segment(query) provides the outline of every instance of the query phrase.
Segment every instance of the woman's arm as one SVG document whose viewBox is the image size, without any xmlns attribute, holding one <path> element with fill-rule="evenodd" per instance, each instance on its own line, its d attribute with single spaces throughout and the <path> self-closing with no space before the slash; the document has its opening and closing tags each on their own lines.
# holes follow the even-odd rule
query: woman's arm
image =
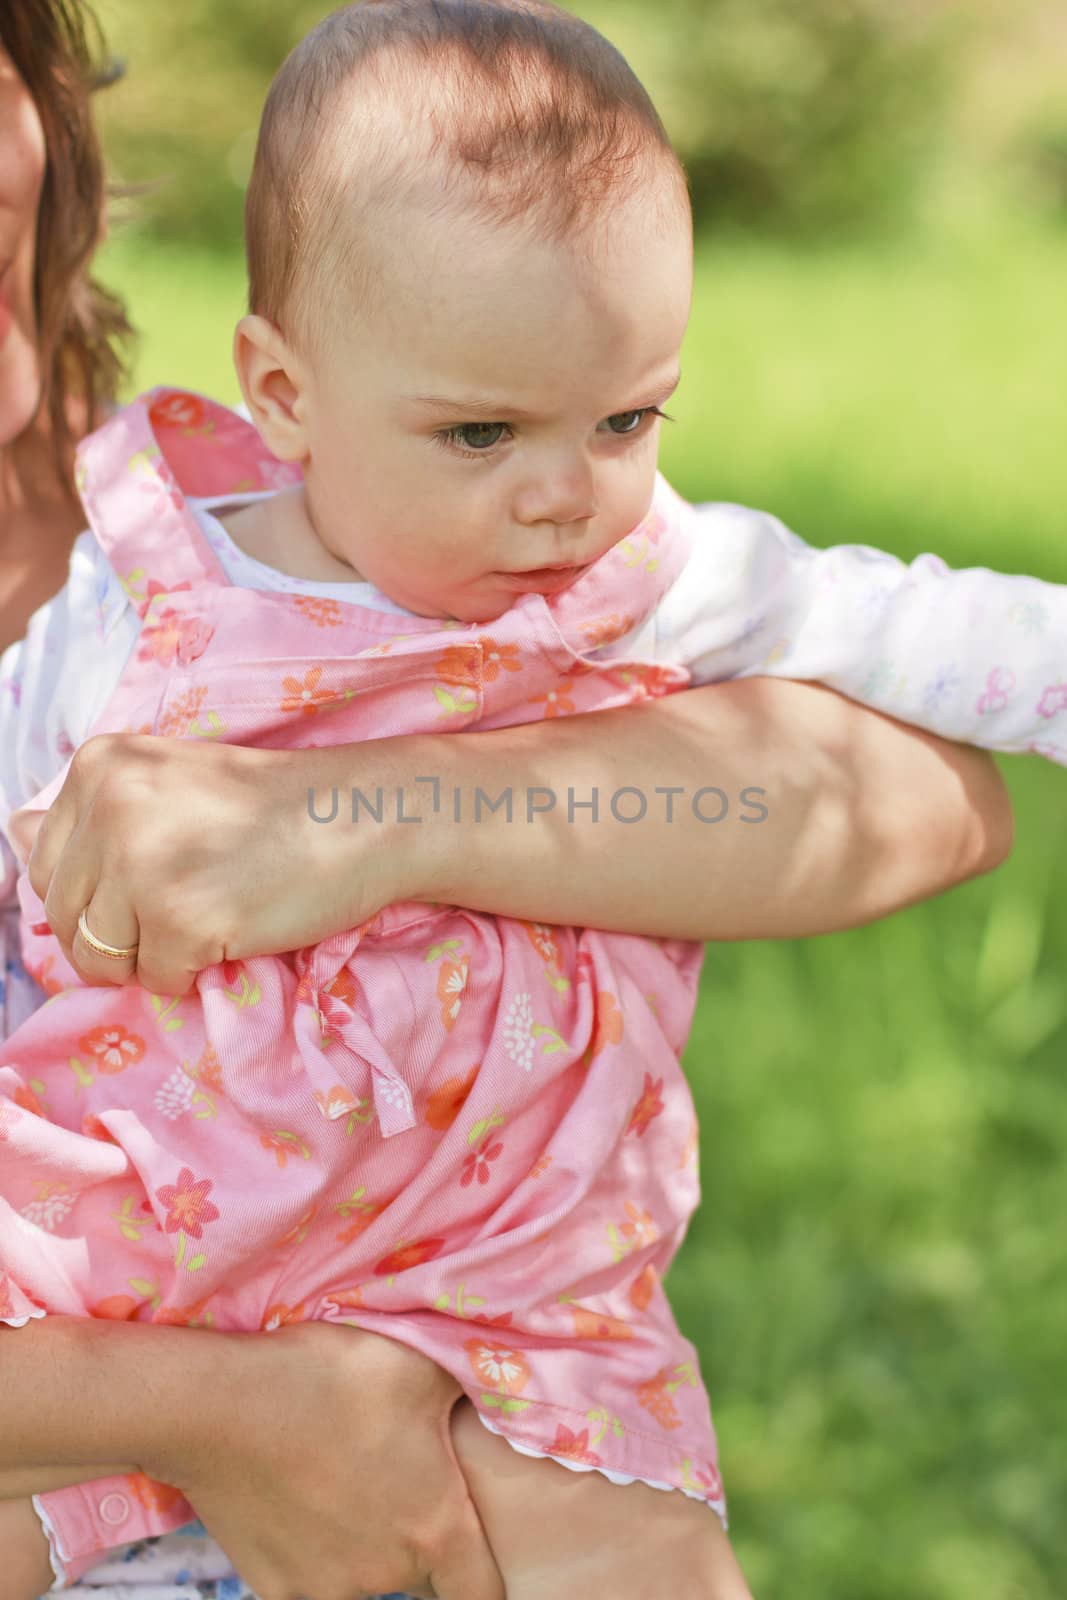
<svg viewBox="0 0 1067 1600">
<path fill-rule="evenodd" d="M 317 1600 L 349 1600 L 353 1593 L 437 1593 L 472 1600 L 504 1600 L 501 1581 L 451 1446 L 450 1412 L 461 1391 L 457 1383 L 424 1356 L 399 1344 L 350 1327 L 298 1323 L 267 1334 L 235 1334 L 167 1326 L 51 1317 L 18 1328 L 0 1327 L 0 1501 L 138 1469 L 181 1489 L 249 1587 L 264 1597 L 309 1593 Z"/>
<path fill-rule="evenodd" d="M 530 920 L 696 939 L 795 937 L 867 922 L 1000 864 L 1011 845 L 1011 816 L 1005 788 L 991 757 L 905 727 L 817 686 L 757 678 L 695 689 L 651 704 L 483 733 L 405 736 L 332 749 L 279 753 L 148 737 L 106 735 L 83 746 L 35 842 L 29 873 L 53 928 L 93 981 L 123 981 L 134 966 L 94 956 L 74 933 L 83 906 L 96 936 L 120 947 L 140 941 L 139 980 L 155 993 L 183 993 L 199 969 L 216 961 L 300 947 L 361 921 L 400 898 L 436 900 Z M 513 809 L 490 809 L 510 789 Z M 363 795 L 352 822 L 352 790 Z"/>
</svg>

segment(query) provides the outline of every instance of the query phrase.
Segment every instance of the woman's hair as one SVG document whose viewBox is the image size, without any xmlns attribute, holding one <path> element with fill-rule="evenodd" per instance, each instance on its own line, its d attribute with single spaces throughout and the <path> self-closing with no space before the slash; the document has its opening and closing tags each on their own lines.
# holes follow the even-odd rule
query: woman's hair
<svg viewBox="0 0 1067 1600">
<path fill-rule="evenodd" d="M 121 301 L 92 280 L 89 264 L 104 234 L 107 191 L 101 148 L 89 105 L 92 89 L 110 80 L 111 73 L 102 66 L 102 34 L 86 0 L 5 0 L 0 5 L 0 40 L 35 102 L 45 135 L 47 162 L 39 209 L 36 250 L 35 299 L 42 382 L 36 417 L 47 412 L 59 469 L 69 479 L 77 430 L 71 418 L 85 413 L 85 425 L 92 426 L 101 408 L 113 401 L 125 369 L 124 346 L 133 334 Z"/>
</svg>

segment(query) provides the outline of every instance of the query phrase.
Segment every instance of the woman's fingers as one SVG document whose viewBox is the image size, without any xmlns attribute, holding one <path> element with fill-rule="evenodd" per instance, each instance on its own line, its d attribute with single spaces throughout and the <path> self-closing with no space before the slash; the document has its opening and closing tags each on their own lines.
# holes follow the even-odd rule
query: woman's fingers
<svg viewBox="0 0 1067 1600">
<path fill-rule="evenodd" d="M 90 983 L 96 985 L 124 983 L 134 976 L 138 966 L 139 928 L 127 898 L 110 883 L 98 884 L 77 920 L 71 947 L 71 959 L 79 973 Z M 109 946 L 111 950 L 127 950 L 131 953 L 124 957 L 106 953 L 99 945 Z"/>
</svg>

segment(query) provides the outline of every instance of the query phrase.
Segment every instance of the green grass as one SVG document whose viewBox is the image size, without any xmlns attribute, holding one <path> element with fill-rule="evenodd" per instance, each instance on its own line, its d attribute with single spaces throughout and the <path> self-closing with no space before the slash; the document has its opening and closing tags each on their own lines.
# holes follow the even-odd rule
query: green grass
<svg viewBox="0 0 1067 1600">
<path fill-rule="evenodd" d="M 671 1281 L 674 1304 L 701 1352 L 719 1426 L 736 1540 L 759 1596 L 809 1600 L 1056 1600 L 1067 1568 L 1067 1388 L 1062 1350 L 1067 1317 L 1067 1112 L 1060 1072 L 1067 1052 L 1067 874 L 1063 853 L 1067 777 L 1039 762 L 1008 762 L 1020 842 L 1000 873 L 865 931 L 790 944 L 712 947 L 687 1062 L 701 1107 L 704 1204 Z M 700 252 L 696 309 L 663 456 L 666 473 L 691 498 L 738 499 L 773 509 L 814 544 L 853 540 L 1067 580 L 1067 321 L 1063 314 L 1067 237 L 1005 230 L 978 241 L 805 254 L 738 242 L 707 242 Z M 157 250 L 127 239 L 111 248 L 110 267 L 146 333 L 136 382 L 183 382 L 233 399 L 227 344 L 243 295 L 239 262 Z"/>
</svg>

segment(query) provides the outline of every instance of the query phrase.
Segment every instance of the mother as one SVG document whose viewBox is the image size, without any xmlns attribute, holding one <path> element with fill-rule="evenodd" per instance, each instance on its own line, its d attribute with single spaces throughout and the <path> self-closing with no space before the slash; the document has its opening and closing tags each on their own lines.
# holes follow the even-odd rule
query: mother
<svg viewBox="0 0 1067 1600">
<path fill-rule="evenodd" d="M 445 901 L 502 914 L 693 939 L 787 936 L 861 923 L 996 864 L 1007 851 L 1011 824 L 1003 788 L 989 757 L 909 731 L 811 686 L 754 680 L 694 691 L 631 710 L 479 734 L 400 738 L 345 749 L 278 753 L 136 737 L 89 741 L 37 839 L 30 875 L 85 976 L 111 982 L 133 972 L 88 951 L 74 930 L 85 904 L 111 941 L 139 946 L 136 975 L 155 992 L 182 993 L 200 967 L 221 959 L 301 947 L 405 897 Z M 424 1359 L 367 1334 L 296 1325 L 267 1339 L 161 1326 L 52 1318 L 0 1336 L 0 1498 L 141 1468 L 187 1492 L 246 1581 L 266 1600 L 303 1591 L 330 1600 L 371 1588 L 462 1593 L 466 1600 L 496 1600 L 498 1580 L 449 1446 L 448 1415 L 458 1389 Z M 89 264 L 102 229 L 102 165 L 88 110 L 93 60 L 75 0 L 21 0 L 0 10 L 0 636 L 19 638 L 34 607 L 60 585 L 81 514 L 71 478 L 72 443 L 100 420 L 115 395 L 125 321 L 120 306 L 90 281 Z M 307 789 L 415 783 L 421 773 L 470 792 L 499 793 L 517 773 L 558 793 L 716 784 L 731 794 L 758 782 L 774 800 L 771 825 L 729 833 L 705 826 L 689 808 L 643 823 L 638 851 L 628 828 L 625 875 L 612 871 L 618 823 L 602 820 L 595 841 L 559 807 L 517 831 L 495 815 L 466 830 L 449 821 L 447 807 L 420 828 L 328 829 L 309 822 Z M 6 812 L 60 767 L 64 752 L 46 747 L 3 756 Z M 22 975 L 12 944 L 5 967 L 7 1026 L 41 999 Z M 313 1453 L 288 1448 L 293 1438 L 316 1441 Z"/>
</svg>

